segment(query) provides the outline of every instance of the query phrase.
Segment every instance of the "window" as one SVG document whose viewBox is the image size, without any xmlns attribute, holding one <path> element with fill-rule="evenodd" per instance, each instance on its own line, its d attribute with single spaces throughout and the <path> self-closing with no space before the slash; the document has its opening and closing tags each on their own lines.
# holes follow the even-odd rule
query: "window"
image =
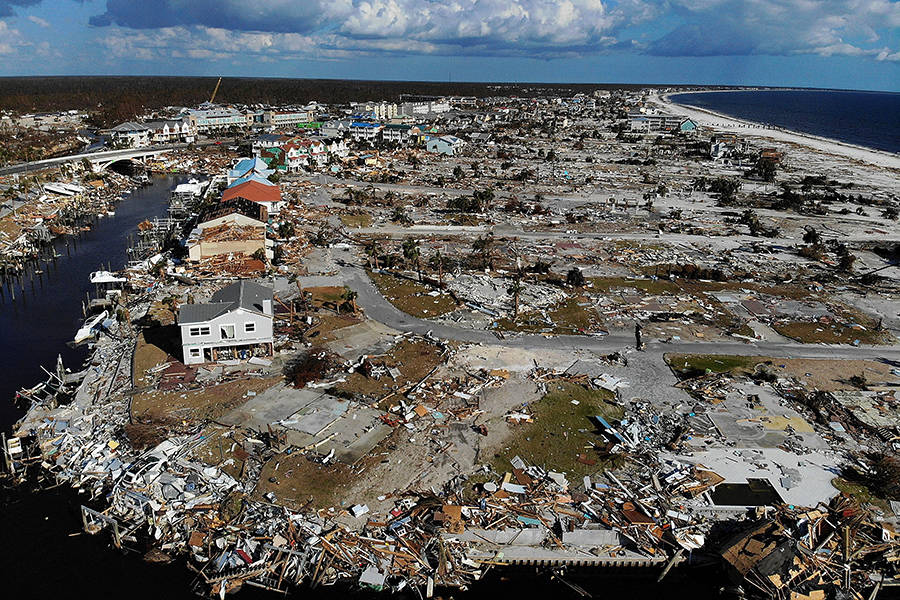
<svg viewBox="0 0 900 600">
<path fill-rule="evenodd" d="M 190 356 L 196 358 L 196 357 L 200 357 L 201 353 L 201 349 L 199 348 L 191 348 L 190 351 Z"/>
<path fill-rule="evenodd" d="M 220 337 L 224 340 L 235 339 L 235 327 L 232 323 L 231 325 L 222 325 L 220 328 Z"/>
<path fill-rule="evenodd" d="M 206 336 L 210 334 L 210 326 L 199 326 L 197 327 L 191 327 L 189 330 L 189 335 L 192 337 L 202 336 Z"/>
<path fill-rule="evenodd" d="M 255 323 L 251 322 L 249 322 L 244 324 L 244 331 L 247 333 L 255 332 Z"/>
</svg>

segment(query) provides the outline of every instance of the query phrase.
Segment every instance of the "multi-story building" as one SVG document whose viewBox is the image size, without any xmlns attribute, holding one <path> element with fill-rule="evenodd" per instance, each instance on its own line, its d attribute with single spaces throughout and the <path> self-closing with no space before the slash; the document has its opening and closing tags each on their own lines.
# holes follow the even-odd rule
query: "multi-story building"
<svg viewBox="0 0 900 600">
<path fill-rule="evenodd" d="M 352 122 L 349 128 L 350 136 L 356 141 L 363 141 L 374 142 L 378 137 L 383 127 L 382 125 L 377 123 L 359 122 Z"/>
<path fill-rule="evenodd" d="M 250 126 L 254 121 L 254 113 L 245 113 L 230 107 L 211 107 L 213 108 L 192 109 L 188 109 L 185 116 L 191 121 L 196 131 L 200 132 L 204 132 L 235 127 L 242 128 Z"/>
<path fill-rule="evenodd" d="M 276 126 L 294 126 L 303 123 L 307 123 L 313 118 L 311 113 L 305 110 L 291 111 L 283 111 L 269 110 L 263 112 L 263 123 L 267 125 Z"/>
<path fill-rule="evenodd" d="M 163 144 L 181 142 L 189 143 L 195 141 L 196 135 L 196 130 L 190 120 L 185 118 L 178 120 L 170 120 L 152 121 L 144 124 L 150 129 L 150 142 L 156 144 Z"/>
<path fill-rule="evenodd" d="M 254 357 L 268 357 L 273 355 L 273 289 L 247 281 L 238 281 L 214 293 L 208 303 L 182 305 L 179 311 L 178 322 L 180 327 L 183 352 L 183 363 L 188 364 L 199 364 L 224 360 L 244 360 Z"/>
<path fill-rule="evenodd" d="M 684 116 L 661 113 L 630 113 L 628 117 L 630 130 L 636 132 L 666 132 L 678 129 L 685 120 Z"/>
<path fill-rule="evenodd" d="M 429 101 L 411 102 L 403 103 L 400 108 L 402 113 L 406 115 L 413 116 L 444 113 L 450 111 L 451 107 L 449 102 L 445 100 L 438 100 L 436 101 Z"/>
<path fill-rule="evenodd" d="M 356 114 L 364 114 L 378 120 L 386 120 L 394 118 L 398 115 L 398 107 L 396 103 L 392 103 L 384 102 L 351 103 L 351 110 Z"/>
<path fill-rule="evenodd" d="M 125 147 L 138 148 L 150 145 L 150 129 L 146 124 L 128 121 L 104 131 L 116 145 Z"/>
</svg>

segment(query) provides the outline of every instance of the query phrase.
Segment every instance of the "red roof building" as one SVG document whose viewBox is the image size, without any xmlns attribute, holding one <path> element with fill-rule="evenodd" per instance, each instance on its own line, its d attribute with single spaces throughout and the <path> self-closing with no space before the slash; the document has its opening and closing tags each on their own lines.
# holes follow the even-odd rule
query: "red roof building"
<svg viewBox="0 0 900 600">
<path fill-rule="evenodd" d="M 225 202 L 237 198 L 241 198 L 263 204 L 272 205 L 281 201 L 281 192 L 279 186 L 275 185 L 266 185 L 256 181 L 247 181 L 247 182 L 228 188 L 223 192 L 222 201 Z"/>
</svg>

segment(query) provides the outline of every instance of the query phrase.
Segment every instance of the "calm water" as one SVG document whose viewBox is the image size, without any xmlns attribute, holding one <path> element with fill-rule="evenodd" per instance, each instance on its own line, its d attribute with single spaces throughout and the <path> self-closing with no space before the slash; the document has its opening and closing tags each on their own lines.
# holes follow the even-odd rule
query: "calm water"
<svg viewBox="0 0 900 600">
<path fill-rule="evenodd" d="M 793 90 L 789 91 L 755 91 L 711 92 L 671 95 L 672 102 L 686 104 L 753 121 L 829 138 L 857 145 L 893 152 L 900 152 L 900 93 L 840 91 Z"/>
<path fill-rule="evenodd" d="M 23 413 L 13 407 L 12 400 L 17 390 L 30 387 L 47 378 L 40 366 L 51 370 L 55 367 L 57 356 L 61 355 L 66 366 L 74 371 L 80 369 L 87 355 L 83 348 L 73 349 L 66 346 L 82 323 L 82 302 L 94 286 L 89 281 L 89 274 L 109 264 L 115 270 L 122 268 L 126 261 L 127 238 L 136 234 L 136 225 L 146 218 L 165 215 L 168 204 L 168 191 L 185 177 L 157 177 L 151 186 L 137 189 L 116 206 L 114 216 L 99 219 L 90 231 L 69 238 L 68 249 L 63 238 L 56 241 L 56 252 L 61 256 L 55 261 L 49 260 L 39 268 L 45 272 L 34 276 L 33 285 L 30 276 L 26 277 L 24 291 L 16 284 L 14 303 L 9 287 L 3 288 L 3 301 L 0 305 L 0 347 L 2 354 L 3 375 L 0 379 L 0 424 L 6 432 Z"/>
</svg>

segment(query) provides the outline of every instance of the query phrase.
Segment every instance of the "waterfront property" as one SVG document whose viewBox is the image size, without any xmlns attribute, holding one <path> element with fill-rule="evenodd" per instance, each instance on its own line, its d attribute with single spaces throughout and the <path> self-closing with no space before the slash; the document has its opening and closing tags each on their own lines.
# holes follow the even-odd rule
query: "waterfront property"
<svg viewBox="0 0 900 600">
<path fill-rule="evenodd" d="M 244 360 L 254 357 L 264 357 L 273 355 L 273 292 L 270 288 L 248 281 L 239 281 L 224 288 L 212 295 L 210 302 L 183 305 L 179 311 L 178 321 L 181 331 L 184 364 L 198 364 L 226 360 Z"/>
<path fill-rule="evenodd" d="M 267 249 L 266 230 L 267 210 L 263 205 L 241 198 L 235 198 L 219 205 L 201 216 L 197 225 L 191 232 L 186 243 L 189 261 L 197 261 L 215 256 L 239 254 L 249 257 L 254 256 L 263 251 L 267 258 L 272 258 L 272 251 Z"/>
<path fill-rule="evenodd" d="M 686 121 L 685 116 L 660 113 L 630 113 L 628 119 L 631 132 L 652 133 L 667 132 L 675 130 L 680 130 L 681 125 Z"/>
<path fill-rule="evenodd" d="M 265 180 L 250 179 L 242 183 L 239 183 L 224 190 L 222 198 L 223 202 L 241 198 L 262 205 L 266 210 L 269 215 L 278 214 L 282 204 L 282 195 L 279 187 Z"/>
</svg>

